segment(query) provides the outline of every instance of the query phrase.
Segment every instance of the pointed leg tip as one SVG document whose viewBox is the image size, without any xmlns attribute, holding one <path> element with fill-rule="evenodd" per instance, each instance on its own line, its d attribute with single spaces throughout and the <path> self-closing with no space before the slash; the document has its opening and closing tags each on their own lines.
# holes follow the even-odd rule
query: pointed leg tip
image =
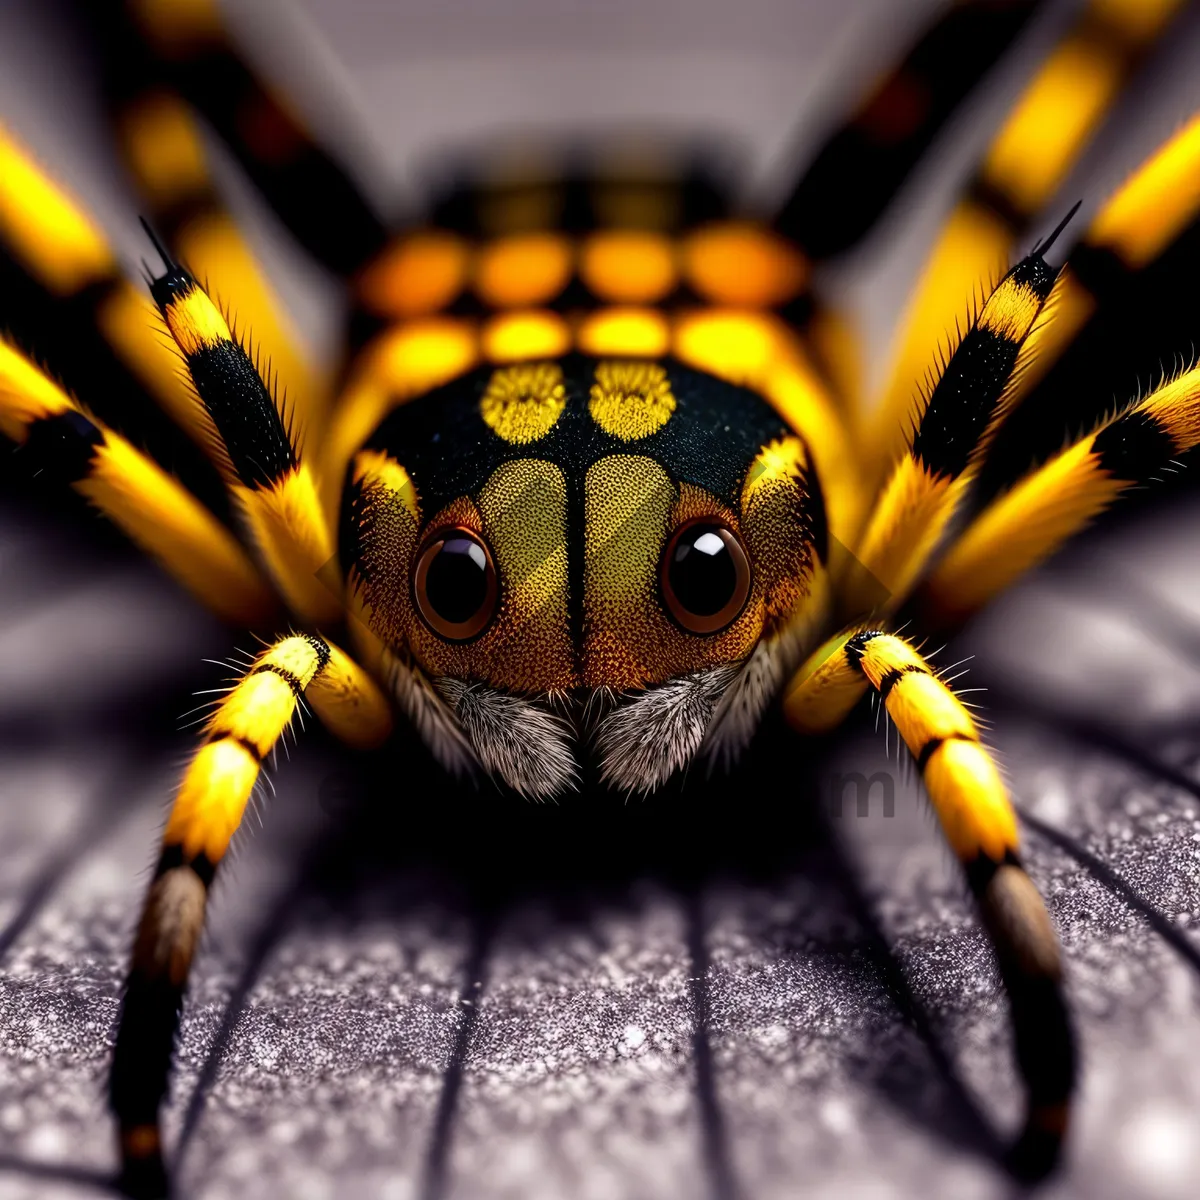
<svg viewBox="0 0 1200 1200">
<path fill-rule="evenodd" d="M 131 1200 L 169 1200 L 171 1194 L 168 1177 L 162 1159 L 143 1160 L 124 1163 L 115 1185 L 119 1194 Z"/>
</svg>

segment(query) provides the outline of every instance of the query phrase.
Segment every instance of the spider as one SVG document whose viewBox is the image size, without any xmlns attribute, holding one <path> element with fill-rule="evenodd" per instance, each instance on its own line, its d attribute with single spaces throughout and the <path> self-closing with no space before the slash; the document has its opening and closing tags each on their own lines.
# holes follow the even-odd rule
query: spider
<svg viewBox="0 0 1200 1200">
<path fill-rule="evenodd" d="M 583 784 L 648 795 L 697 761 L 731 769 L 776 699 L 799 736 L 828 734 L 870 691 L 897 727 L 980 909 L 1008 993 L 1027 1105 L 1011 1164 L 1031 1178 L 1053 1169 L 1068 1129 L 1076 1055 L 1053 924 L 1020 860 L 1016 818 L 977 719 L 922 655 L 915 632 L 957 626 L 1119 498 L 1200 442 L 1200 368 L 1184 369 L 1107 417 L 997 498 L 978 494 L 995 446 L 1034 409 L 1027 399 L 1099 309 L 1165 256 L 1200 209 L 1200 119 L 1189 122 L 1098 210 L 1063 270 L 1057 257 L 1075 209 L 985 291 L 924 381 L 906 350 L 882 409 L 869 419 L 857 407 L 845 331 L 815 293 L 809 265 L 858 241 L 962 96 L 1027 21 L 1033 4 L 964 3 L 944 14 L 829 141 L 770 221 L 737 213 L 704 172 L 665 172 L 637 157 L 584 163 L 559 176 L 481 174 L 444 194 L 423 223 L 389 232 L 364 207 L 346 177 L 238 58 L 210 4 L 107 6 L 102 38 L 120 143 L 153 217 L 146 284 L 182 369 L 172 363 L 95 228 L 16 143 L 4 137 L 0 214 L 13 295 L 29 299 L 32 314 L 5 314 L 33 329 L 46 311 L 85 351 L 70 392 L 14 340 L 0 342 L 0 427 L 29 467 L 74 487 L 232 625 L 283 628 L 214 703 L 170 810 L 134 944 L 110 1079 L 126 1192 L 161 1195 L 168 1185 L 158 1122 L 182 1006 L 211 887 L 269 756 L 305 703 L 345 743 L 366 749 L 383 743 L 399 715 L 450 773 L 482 775 L 531 800 L 565 798 Z M 1094 0 L 1064 35 L 996 138 L 935 252 L 917 299 L 911 342 L 927 357 L 929 330 L 1039 214 L 1140 55 L 1167 27 L 1177 5 Z M 189 104 L 204 110 L 312 253 L 347 277 L 355 306 L 336 404 L 292 353 L 208 175 Z M 101 416 L 103 381 L 139 379 L 216 465 L 240 536 Z M 50 339 L 49 368 L 72 375 Z M 209 296 L 227 294 L 244 327 Z M 879 187 L 847 186 L 873 172 Z"/>
</svg>

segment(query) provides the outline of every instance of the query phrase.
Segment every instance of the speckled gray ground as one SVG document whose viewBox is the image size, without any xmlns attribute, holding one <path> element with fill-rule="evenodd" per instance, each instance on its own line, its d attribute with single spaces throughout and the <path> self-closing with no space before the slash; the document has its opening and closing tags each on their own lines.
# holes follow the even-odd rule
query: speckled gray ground
<svg viewBox="0 0 1200 1200">
<path fill-rule="evenodd" d="M 831 817 L 838 854 L 822 844 L 757 878 L 742 848 L 705 865 L 698 890 L 650 855 L 593 887 L 592 846 L 545 837 L 567 863 L 495 906 L 467 900 L 442 867 L 411 860 L 383 871 L 355 834 L 339 845 L 345 805 L 329 804 L 329 779 L 345 790 L 356 775 L 326 747 L 300 748 L 276 773 L 277 796 L 220 890 L 185 1021 L 168 1127 L 186 1196 L 741 1197 L 937 1195 L 998 1198 L 1013 1190 L 993 1157 L 1017 1107 L 1003 1000 L 977 923 L 917 793 L 868 729 L 839 743 L 799 795 L 780 777 L 775 796 L 749 811 L 765 844 L 788 807 L 827 802 L 820 789 L 839 771 L 889 769 L 898 781 L 895 817 Z M 979 656 L 975 676 L 990 685 L 995 737 L 1025 815 L 1029 868 L 1046 895 L 1065 946 L 1085 1059 L 1079 1117 L 1067 1171 L 1046 1196 L 1187 1197 L 1200 1177 L 1200 993 L 1200 759 L 1194 733 L 1200 702 L 1195 645 L 1178 645 L 1170 620 L 1197 617 L 1188 551 L 1200 529 L 1200 504 L 1168 517 L 1154 511 L 1114 538 L 1094 537 L 1016 592 L 959 642 Z M 95 583 L 78 581 L 32 612 L 14 600 L 1 642 L 0 729 L 8 731 L 0 771 L 0 1197 L 95 1195 L 113 1160 L 102 1090 L 123 960 L 163 802 L 184 739 L 157 732 L 154 700 L 220 633 L 154 572 L 119 554 Z M 5 509 L 0 549 L 32 591 L 66 558 L 80 532 Z M 1118 560 L 1142 582 L 1137 623 L 1119 586 L 1081 597 L 1078 581 Z M 121 679 L 149 704 L 100 696 L 100 681 Z M 642 837 L 646 810 L 615 810 L 631 838 Z M 685 858 L 693 831 L 679 813 L 670 835 Z"/>
<path fill-rule="evenodd" d="M 785 756 L 748 786 L 694 809 L 668 800 L 578 816 L 550 809 L 506 811 L 479 797 L 455 809 L 404 750 L 356 767 L 318 737 L 302 743 L 275 773 L 276 797 L 219 888 L 184 1024 L 167 1132 L 185 1196 L 638 1200 L 936 1196 L 989 1199 L 1014 1193 L 995 1156 L 1018 1111 L 1003 999 L 980 930 L 917 791 L 865 721 L 803 773 Z M 1191 1198 L 1200 1182 L 1200 608 L 1200 507 L 1194 501 L 1088 538 L 1003 601 L 944 652 L 942 662 L 968 656 L 1026 824 L 1027 858 L 1064 942 L 1084 1062 L 1077 1126 L 1065 1172 L 1043 1190 L 1047 1198 Z M 123 963 L 165 799 L 189 740 L 174 728 L 192 690 L 214 685 L 229 636 L 147 566 L 82 524 L 0 501 L 0 1200 L 101 1196 L 114 1159 L 102 1092 Z M 690 93 L 750 134 L 789 96 L 836 95 L 850 55 L 880 55 L 913 6 L 850 0 L 837 6 L 756 6 L 754 19 L 700 21 L 667 53 L 673 5 L 637 25 L 642 57 L 618 62 L 621 40 L 574 41 L 538 92 L 534 73 L 488 72 L 488 52 L 541 54 L 486 22 L 452 64 L 459 33 L 434 5 L 413 5 L 421 35 L 404 50 L 411 98 L 433 77 L 455 79 L 453 107 L 371 128 L 389 166 L 445 133 L 546 109 L 546 89 L 567 78 L 594 108 L 613 69 L 655 81 L 638 102 L 674 115 Z M 37 67 L 49 44 L 15 1 L 0 8 L 3 111 L 78 184 L 100 133 L 63 74 Z M 394 80 L 368 4 L 343 21 L 333 5 L 311 0 L 309 35 L 331 40 L 376 116 Z M 903 282 L 937 221 L 937 197 L 893 221 L 894 252 L 870 264 L 885 283 L 847 292 L 876 335 L 892 321 Z M 1194 43 L 1161 68 L 1186 86 L 1156 110 L 1139 94 L 1141 118 L 1087 167 L 1111 182 L 1194 101 Z M 841 771 L 892 772 L 897 812 L 811 821 Z M 926 187 L 937 190 L 979 138 L 967 124 Z M 807 21 L 799 68 L 772 26 Z M 765 160 L 784 134 L 777 118 L 756 146 Z M 105 179 L 94 200 L 120 214 L 124 202 Z M 568 18 L 542 26 L 546 44 L 571 35 Z M 986 102 L 996 111 L 1019 71 Z"/>
</svg>

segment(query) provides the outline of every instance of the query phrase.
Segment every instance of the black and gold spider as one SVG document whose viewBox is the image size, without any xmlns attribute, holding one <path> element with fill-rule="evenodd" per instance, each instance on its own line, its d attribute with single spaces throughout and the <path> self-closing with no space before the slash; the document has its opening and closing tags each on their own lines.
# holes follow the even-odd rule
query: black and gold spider
<svg viewBox="0 0 1200 1200">
<path fill-rule="evenodd" d="M 913 403 L 912 384 L 956 306 L 1039 217 L 1123 83 L 1180 6 L 1167 0 L 1093 0 L 1065 33 L 994 140 L 939 243 L 917 298 L 910 339 L 880 412 L 868 420 L 859 407 L 846 331 L 812 292 L 810 267 L 860 238 L 961 98 L 1037 7 L 992 1 L 953 6 L 828 142 L 771 221 L 735 213 L 710 179 L 616 156 L 552 176 L 482 174 L 444 194 L 423 221 L 391 234 L 370 213 L 339 168 L 237 58 L 210 2 L 96 5 L 119 141 L 164 244 L 147 283 L 185 373 L 181 374 L 93 225 L 10 138 L 0 140 L 5 320 L 39 358 L 0 342 L 0 428 L 30 464 L 82 492 L 217 613 L 241 627 L 288 626 L 216 703 L 174 801 L 136 939 L 110 1080 L 127 1191 L 149 1195 L 167 1187 L 158 1123 L 181 1007 L 211 885 L 269 755 L 304 700 L 349 745 L 381 744 L 399 711 L 450 772 L 482 774 L 533 800 L 560 797 L 583 785 L 648 794 L 699 759 L 732 766 L 776 697 L 799 734 L 825 734 L 872 690 L 897 726 L 977 900 L 1009 995 L 1028 1105 L 1012 1164 L 1031 1176 L 1053 1167 L 1068 1126 L 1076 1059 L 1054 930 L 1018 855 L 1017 819 L 975 720 L 898 627 L 903 612 L 931 631 L 960 623 L 1131 488 L 1200 442 L 1200 369 L 1186 370 L 1099 424 L 990 503 L 971 505 L 995 442 L 1033 410 L 1076 334 L 1094 343 L 1149 269 L 1171 261 L 1200 211 L 1200 120 L 1186 125 L 1095 214 L 1064 271 L 1048 261 L 1069 217 L 991 287 Z M 210 180 L 192 109 L 202 110 L 305 245 L 348 280 L 355 307 L 337 393 L 304 366 Z M 241 536 L 113 429 L 122 414 L 106 393 L 143 386 L 216 464 Z M 260 354 L 196 279 L 229 296 Z"/>
</svg>

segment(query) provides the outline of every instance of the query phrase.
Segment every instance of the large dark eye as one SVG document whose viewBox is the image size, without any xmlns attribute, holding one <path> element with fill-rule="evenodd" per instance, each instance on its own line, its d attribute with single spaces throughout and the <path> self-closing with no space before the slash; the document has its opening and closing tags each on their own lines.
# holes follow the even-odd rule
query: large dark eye
<svg viewBox="0 0 1200 1200">
<path fill-rule="evenodd" d="M 468 641 L 484 631 L 495 614 L 498 594 L 497 576 L 492 557 L 485 543 L 472 531 L 458 527 L 439 529 L 427 539 L 418 556 L 413 578 L 414 597 L 419 614 L 428 626 L 441 637 L 455 641 Z"/>
<path fill-rule="evenodd" d="M 698 634 L 712 634 L 724 629 L 739 616 L 749 596 L 751 580 L 749 560 L 741 543 L 730 529 L 712 518 L 698 518 L 684 524 L 671 537 L 664 555 L 661 572 L 662 594 L 669 613 L 685 630 Z"/>
</svg>

